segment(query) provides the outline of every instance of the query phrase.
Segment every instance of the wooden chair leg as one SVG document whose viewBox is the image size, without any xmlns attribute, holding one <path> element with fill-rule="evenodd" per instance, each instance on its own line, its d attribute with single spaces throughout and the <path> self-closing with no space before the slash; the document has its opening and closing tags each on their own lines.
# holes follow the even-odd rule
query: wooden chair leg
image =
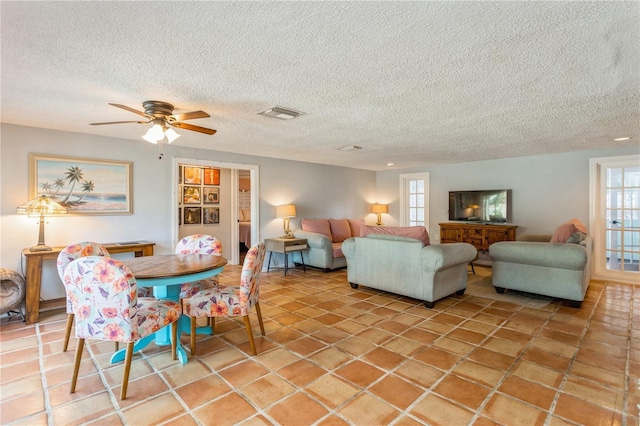
<svg viewBox="0 0 640 426">
<path fill-rule="evenodd" d="M 261 312 L 260 306 L 258 301 L 256 301 L 255 308 L 256 306 L 256 311 L 258 318 L 262 336 L 266 335 L 265 334 L 265 331 L 262 317 Z"/>
<path fill-rule="evenodd" d="M 197 318 L 195 316 L 190 318 L 191 322 L 190 326 L 191 330 L 190 335 L 190 347 L 191 355 L 194 356 L 196 355 L 196 322 Z"/>
<path fill-rule="evenodd" d="M 134 342 L 128 342 L 127 345 L 122 379 L 121 394 L 120 396 L 121 400 L 126 399 L 126 395 L 127 391 L 131 365 L 134 346 Z"/>
<path fill-rule="evenodd" d="M 65 331 L 65 337 L 63 345 L 63 352 L 66 352 L 68 348 L 68 344 L 70 339 L 71 330 L 73 325 L 74 319 L 74 315 L 73 313 L 69 313 L 67 319 L 67 321 Z"/>
<path fill-rule="evenodd" d="M 114 345 L 115 349 L 114 351 L 117 352 L 119 349 L 119 342 L 116 341 Z"/>
<path fill-rule="evenodd" d="M 253 357 L 257 354 L 254 340 L 251 327 L 250 322 L 248 315 L 244 315 L 246 316 L 243 316 L 244 321 L 246 330 L 247 330 L 250 346 L 252 353 Z"/>
<path fill-rule="evenodd" d="M 210 326 L 212 331 L 211 334 L 214 335 L 215 333 L 215 317 L 209 317 L 209 326 Z"/>
<path fill-rule="evenodd" d="M 83 350 L 84 346 L 84 339 L 78 338 L 75 356 L 74 359 L 74 368 L 71 382 L 70 393 L 74 393 L 75 391 L 78 375 Z"/>
<path fill-rule="evenodd" d="M 177 358 L 177 338 L 178 332 L 177 321 L 174 321 L 171 325 L 171 329 L 172 335 L 171 339 L 172 355 L 172 360 L 176 360 Z"/>
</svg>

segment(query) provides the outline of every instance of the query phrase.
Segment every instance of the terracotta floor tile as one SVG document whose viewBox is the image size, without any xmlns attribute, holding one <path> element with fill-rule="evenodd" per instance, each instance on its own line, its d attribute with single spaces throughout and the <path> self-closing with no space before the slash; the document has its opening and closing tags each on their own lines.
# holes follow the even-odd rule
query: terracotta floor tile
<svg viewBox="0 0 640 426">
<path fill-rule="evenodd" d="M 296 393 L 267 410 L 267 414 L 273 418 L 278 424 L 287 425 L 308 425 L 315 422 L 327 414 L 327 410 L 307 396 L 300 393 Z"/>
<path fill-rule="evenodd" d="M 42 312 L 39 325 L 0 322 L 0 423 L 33 425 L 60 424 L 112 425 L 125 424 L 164 424 L 174 426 L 208 424 L 268 425 L 277 424 L 345 425 L 390 423 L 396 426 L 426 424 L 459 425 L 536 424 L 561 425 L 594 424 L 639 424 L 640 384 L 640 288 L 606 281 L 592 281 L 581 309 L 569 308 L 555 301 L 540 309 L 466 295 L 443 298 L 430 310 L 421 301 L 360 286 L 355 292 L 348 284 L 346 268 L 327 273 L 311 269 L 284 275 L 280 271 L 263 274 L 260 300 L 267 335 L 259 336 L 256 315 L 250 316 L 259 355 L 250 356 L 246 331 L 240 318 L 217 320 L 215 335 L 197 335 L 198 353 L 185 366 L 171 359 L 169 347 L 152 344 L 134 356 L 127 401 L 118 400 L 123 364 L 110 365 L 113 342 L 91 341 L 84 351 L 76 394 L 68 393 L 76 341 L 66 354 L 61 352 L 66 316 L 64 310 Z M 240 277 L 240 266 L 228 265 L 220 278 L 222 283 L 236 283 Z M 182 345 L 189 346 L 189 335 L 182 334 Z"/>
<path fill-rule="evenodd" d="M 317 366 L 315 364 L 303 359 L 278 371 L 279 376 L 280 375 L 295 385 L 299 387 L 305 386 L 310 382 L 325 374 L 326 370 Z"/>
<path fill-rule="evenodd" d="M 316 380 L 305 388 L 305 392 L 321 401 L 324 404 L 333 409 L 337 408 L 361 391 L 361 389 L 332 374 L 326 374 Z"/>
<path fill-rule="evenodd" d="M 567 394 L 563 393 L 558 400 L 554 411 L 554 415 L 572 421 L 582 424 L 595 424 L 610 425 L 621 424 L 621 417 L 619 414 L 607 409 Z"/>
<path fill-rule="evenodd" d="M 45 404 L 43 392 L 36 392 L 14 399 L 13 400 L 0 403 L 0 423 L 5 425 L 25 417 L 29 417 L 35 414 L 45 411 Z"/>
<path fill-rule="evenodd" d="M 297 388 L 275 374 L 269 374 L 247 385 L 243 386 L 240 390 L 251 402 L 261 408 L 264 408 L 289 395 L 296 391 Z"/>
<path fill-rule="evenodd" d="M 501 424 L 515 425 L 543 425 L 546 418 L 546 413 L 522 402 L 507 397 L 500 394 L 495 394 L 483 409 L 482 414 L 496 421 Z"/>
<path fill-rule="evenodd" d="M 410 413 L 415 416 L 431 425 L 467 425 L 473 416 L 473 412 L 452 403 L 434 394 L 428 394 L 425 398 L 421 400 L 411 409 Z"/>
<path fill-rule="evenodd" d="M 556 394 L 556 391 L 547 387 L 528 381 L 516 376 L 510 375 L 502 382 L 498 390 L 506 395 L 539 407 L 544 410 L 548 410 L 552 403 Z"/>
<path fill-rule="evenodd" d="M 210 425 L 217 425 L 234 424 L 255 414 L 256 410 L 243 398 L 234 391 L 201 407 L 193 412 L 194 416 L 201 424 Z"/>
<path fill-rule="evenodd" d="M 350 401 L 342 408 L 338 412 L 353 424 L 372 425 L 383 425 L 388 424 L 396 418 L 401 412 L 386 404 L 380 403 L 380 400 L 369 394 L 364 393 Z"/>
<path fill-rule="evenodd" d="M 240 363 L 220 371 L 218 373 L 234 387 L 239 387 L 269 373 L 267 369 L 252 360 L 247 360 Z M 192 364 L 190 363 L 186 365 Z"/>
<path fill-rule="evenodd" d="M 404 410 L 422 395 L 423 395 L 423 391 L 419 388 L 404 380 L 394 375 L 387 375 L 368 389 L 371 393 L 386 401 L 401 410 Z"/>
<path fill-rule="evenodd" d="M 335 371 L 335 374 L 350 381 L 361 388 L 365 388 L 384 374 L 382 370 L 359 360 L 356 360 L 341 367 Z"/>
<path fill-rule="evenodd" d="M 441 381 L 438 384 L 433 390 L 436 393 L 451 400 L 455 401 L 475 411 L 482 403 L 490 392 L 490 388 L 466 380 L 454 375 L 448 375 Z"/>
<path fill-rule="evenodd" d="M 232 390 L 221 378 L 211 373 L 210 375 L 177 388 L 176 387 L 176 392 L 184 402 L 191 410 L 223 395 Z"/>
</svg>

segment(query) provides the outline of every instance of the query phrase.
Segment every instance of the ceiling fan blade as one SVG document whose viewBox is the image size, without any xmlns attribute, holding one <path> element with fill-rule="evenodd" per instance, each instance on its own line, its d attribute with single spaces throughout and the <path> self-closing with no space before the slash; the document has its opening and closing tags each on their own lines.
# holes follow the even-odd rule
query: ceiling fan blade
<svg viewBox="0 0 640 426">
<path fill-rule="evenodd" d="M 193 111 L 191 112 L 183 113 L 172 115 L 167 117 L 168 120 L 180 121 L 187 120 L 202 118 L 207 118 L 211 116 L 207 113 L 203 111 Z"/>
<path fill-rule="evenodd" d="M 119 124 L 132 123 L 145 124 L 151 122 L 149 121 L 115 121 L 113 122 L 105 122 L 91 123 L 88 124 L 92 125 L 102 125 Z"/>
<path fill-rule="evenodd" d="M 121 104 L 110 103 L 108 104 L 134 113 L 145 117 L 149 118 L 149 115 L 142 111 L 139 111 L 137 110 Z"/>
<path fill-rule="evenodd" d="M 194 131 L 211 135 L 216 134 L 217 130 L 207 128 L 179 122 L 173 122 L 175 123 L 170 123 L 171 126 L 182 129 Z"/>
</svg>

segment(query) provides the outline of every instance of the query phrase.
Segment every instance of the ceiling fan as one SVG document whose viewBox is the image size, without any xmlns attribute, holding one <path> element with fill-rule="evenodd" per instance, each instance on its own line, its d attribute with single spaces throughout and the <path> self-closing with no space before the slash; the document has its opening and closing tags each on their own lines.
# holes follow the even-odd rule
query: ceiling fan
<svg viewBox="0 0 640 426">
<path fill-rule="evenodd" d="M 144 124 L 153 123 L 154 125 L 147 134 L 148 134 L 158 125 L 157 131 L 162 131 L 163 134 L 161 138 L 154 140 L 144 139 L 157 144 L 166 134 L 169 144 L 180 135 L 167 128 L 173 127 L 211 135 L 216 134 L 216 130 L 190 124 L 181 122 L 187 120 L 210 117 L 210 115 L 203 111 L 195 111 L 177 114 L 173 114 L 174 106 L 166 102 L 153 100 L 143 102 L 144 112 L 129 107 L 124 105 L 113 103 L 108 104 L 137 114 L 146 118 L 146 121 L 126 121 L 104 122 L 90 123 L 90 125 L 103 125 L 133 123 Z"/>
</svg>

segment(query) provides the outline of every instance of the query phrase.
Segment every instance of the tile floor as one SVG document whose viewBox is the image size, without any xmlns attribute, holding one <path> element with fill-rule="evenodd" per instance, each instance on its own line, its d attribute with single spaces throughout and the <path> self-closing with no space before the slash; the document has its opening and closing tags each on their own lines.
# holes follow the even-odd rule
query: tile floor
<svg viewBox="0 0 640 426">
<path fill-rule="evenodd" d="M 108 365 L 113 343 L 91 341 L 85 351 L 76 394 L 68 393 L 76 339 L 66 354 L 61 352 L 65 314 L 61 311 L 45 314 L 37 325 L 25 326 L 19 321 L 3 322 L 0 334 L 0 423 L 34 425 L 232 425 L 429 425 L 493 424 L 512 425 L 637 425 L 640 400 L 640 287 L 593 281 L 582 308 L 578 310 L 553 302 L 541 310 L 467 295 L 443 299 L 431 310 L 410 299 L 361 287 L 353 291 L 346 282 L 346 271 L 326 273 L 308 270 L 291 272 L 285 279 L 280 271 L 262 275 L 261 302 L 267 335 L 256 339 L 259 355 L 249 357 L 246 333 L 241 321 L 217 320 L 217 335 L 198 338 L 198 354 L 185 366 L 171 360 L 168 348 L 152 345 L 134 357 L 127 401 L 119 401 L 122 365 Z M 227 266 L 221 282 L 237 283 L 240 267 Z M 251 324 L 259 331 L 255 313 Z M 181 338 L 188 347 L 188 335 Z"/>
</svg>

